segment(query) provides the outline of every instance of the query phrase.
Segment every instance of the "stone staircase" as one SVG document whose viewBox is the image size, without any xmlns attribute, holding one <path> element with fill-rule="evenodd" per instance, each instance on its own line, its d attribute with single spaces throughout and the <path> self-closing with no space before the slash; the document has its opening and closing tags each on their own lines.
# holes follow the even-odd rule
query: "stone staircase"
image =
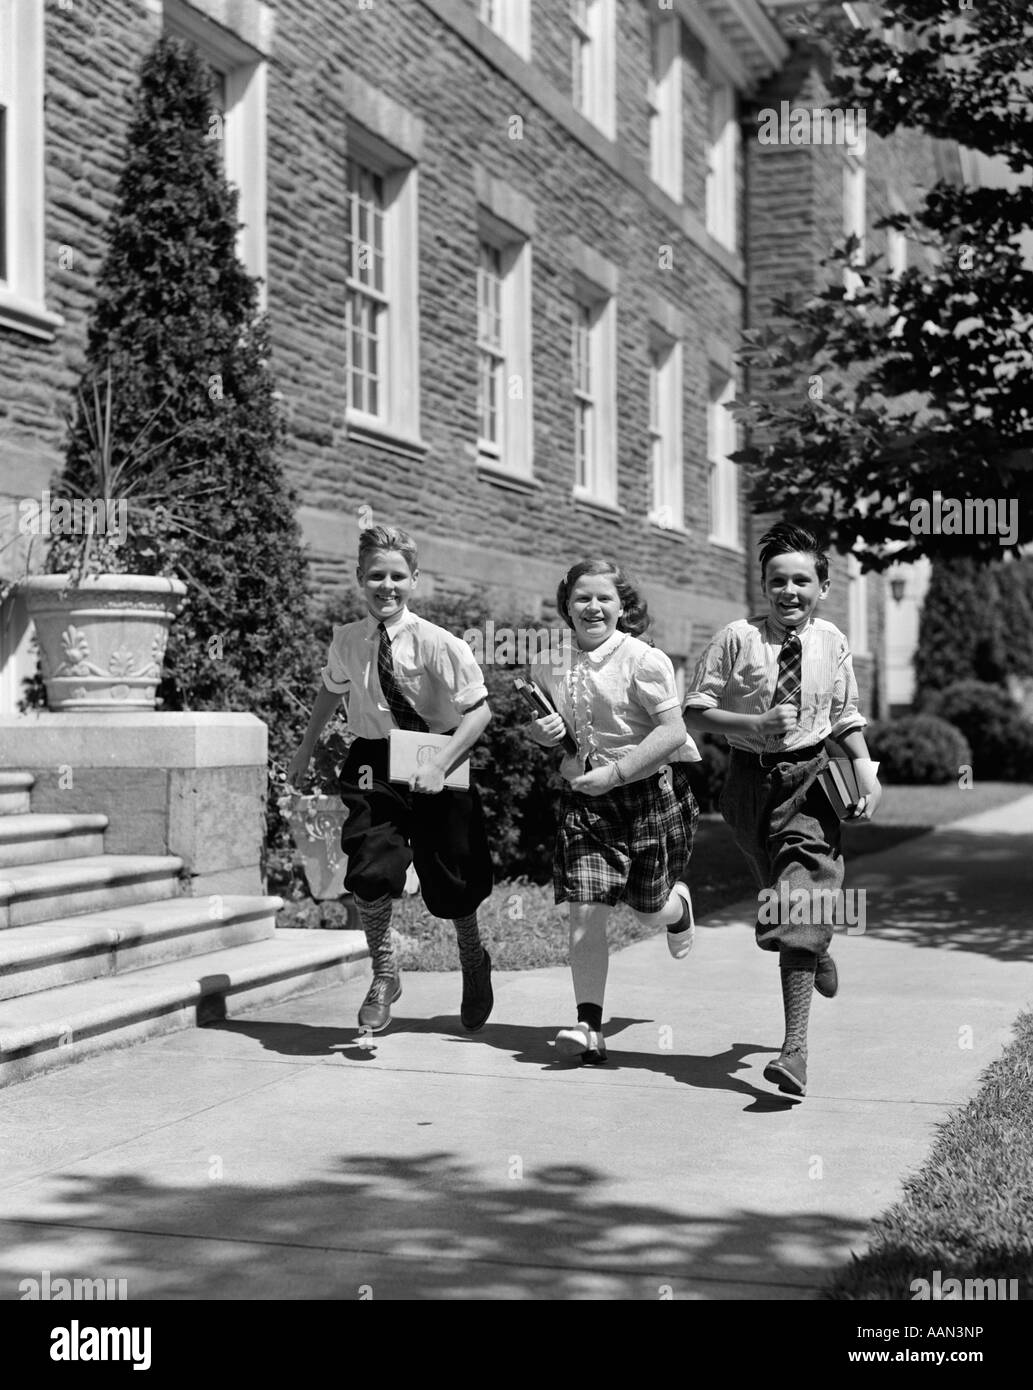
<svg viewBox="0 0 1033 1390">
<path fill-rule="evenodd" d="M 277 930 L 274 922 L 280 898 L 236 895 L 183 896 L 182 860 L 174 856 L 118 855 L 104 853 L 105 814 L 36 814 L 29 809 L 33 777 L 28 773 L 0 771 L 0 1087 L 67 1064 L 90 1054 L 182 1028 L 201 1025 L 339 981 L 362 969 L 367 953 L 362 932 Z"/>
</svg>

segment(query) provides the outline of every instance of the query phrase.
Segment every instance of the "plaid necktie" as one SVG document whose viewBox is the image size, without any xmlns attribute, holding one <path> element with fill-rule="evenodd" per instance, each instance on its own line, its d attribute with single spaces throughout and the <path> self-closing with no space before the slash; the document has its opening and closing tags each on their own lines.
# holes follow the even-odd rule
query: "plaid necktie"
<svg viewBox="0 0 1033 1390">
<path fill-rule="evenodd" d="M 428 732 L 428 725 L 415 710 L 402 693 L 397 682 L 392 657 L 391 642 L 384 623 L 380 621 L 379 626 L 378 673 L 382 690 L 393 717 L 399 728 L 411 731 Z"/>
<path fill-rule="evenodd" d="M 771 707 L 779 705 L 789 705 L 799 711 L 802 704 L 802 644 L 799 634 L 794 630 L 788 633 L 779 652 L 777 681 Z"/>
</svg>

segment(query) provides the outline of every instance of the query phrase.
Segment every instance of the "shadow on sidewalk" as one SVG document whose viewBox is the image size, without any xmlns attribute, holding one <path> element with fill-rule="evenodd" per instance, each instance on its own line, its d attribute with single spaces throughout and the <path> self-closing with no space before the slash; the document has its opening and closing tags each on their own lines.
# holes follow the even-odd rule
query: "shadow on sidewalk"
<svg viewBox="0 0 1033 1390">
<path fill-rule="evenodd" d="M 45 1222 L 38 1215 L 5 1217 L 0 1273 L 2 1297 L 17 1298 L 19 1281 L 39 1274 L 41 1242 L 51 1274 L 126 1277 L 130 1300 L 252 1298 L 358 1299 L 619 1298 L 654 1300 L 698 1294 L 719 1300 L 744 1284 L 760 1297 L 814 1297 L 861 1240 L 864 1227 L 841 1216 L 800 1211 L 770 1213 L 726 1207 L 721 1216 L 699 1215 L 657 1204 L 614 1200 L 612 1180 L 584 1161 L 535 1165 L 533 1153 L 511 1154 L 499 1150 L 496 1182 L 452 1152 L 432 1151 L 390 1158 L 374 1152 L 342 1155 L 324 1175 L 270 1187 L 260 1174 L 182 1186 L 145 1181 L 133 1172 L 55 1177 Z M 197 1155 L 202 1172 L 209 1160 Z"/>
<path fill-rule="evenodd" d="M 626 1028 L 652 1020 L 613 1017 L 604 1028 L 610 1058 L 601 1071 L 648 1071 L 697 1089 L 724 1091 L 749 1098 L 748 1113 L 782 1112 L 800 1102 L 771 1090 L 761 1090 L 735 1075 L 752 1055 L 778 1053 L 778 1047 L 738 1042 L 719 1054 L 690 1054 L 670 1052 L 621 1051 L 613 1042 Z M 390 1029 L 376 1036 L 376 1048 L 388 1047 L 393 1036 L 404 1034 L 430 1034 L 461 1047 L 489 1046 L 509 1054 L 514 1061 L 546 1072 L 575 1070 L 580 1064 L 556 1057 L 551 1045 L 556 1028 L 489 1023 L 475 1035 L 457 1034 L 454 1015 L 420 1019 L 394 1015 Z M 216 1030 L 252 1038 L 268 1051 L 291 1057 L 339 1057 L 346 1061 L 365 1062 L 374 1058 L 375 1049 L 360 1046 L 354 1029 L 289 1022 L 236 1020 L 207 1025 Z"/>
<path fill-rule="evenodd" d="M 865 935 L 927 947 L 982 954 L 1001 961 L 1033 962 L 1033 933 L 1029 930 L 1030 904 L 1033 899 L 1033 827 L 1029 838 L 1015 835 L 1001 836 L 955 829 L 943 830 L 895 851 L 888 867 L 864 858 L 847 868 L 847 885 L 865 888 L 867 897 Z"/>
</svg>

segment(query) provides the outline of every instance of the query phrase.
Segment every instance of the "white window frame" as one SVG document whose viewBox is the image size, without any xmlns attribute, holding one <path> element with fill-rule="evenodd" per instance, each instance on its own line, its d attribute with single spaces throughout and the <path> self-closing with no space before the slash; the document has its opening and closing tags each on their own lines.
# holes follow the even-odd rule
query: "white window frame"
<svg viewBox="0 0 1033 1390">
<path fill-rule="evenodd" d="M 572 374 L 574 370 L 574 342 L 579 320 L 587 312 L 587 358 L 589 389 L 587 393 L 579 393 L 576 380 L 572 381 L 574 401 L 586 402 L 588 423 L 584 481 L 575 478 L 573 493 L 575 497 L 613 508 L 617 507 L 617 429 L 616 296 L 579 276 L 575 279 L 575 292 L 572 304 Z"/>
<path fill-rule="evenodd" d="M 684 531 L 684 501 L 682 411 L 682 344 L 653 326 L 649 351 L 649 419 L 651 504 L 648 519 L 661 529 Z"/>
<path fill-rule="evenodd" d="M 267 62 L 262 54 L 229 30 L 206 19 L 184 0 L 163 0 L 163 25 L 165 32 L 193 42 L 209 66 L 224 79 L 225 105 L 221 129 L 225 174 L 238 193 L 238 218 L 242 225 L 237 239 L 237 255 L 250 274 L 259 278 L 259 303 L 266 308 L 268 261 L 266 217 L 267 213 L 267 145 L 266 126 Z"/>
<path fill-rule="evenodd" d="M 616 136 L 616 23 L 615 0 L 570 0 L 572 100 L 574 107 L 612 141 Z"/>
<path fill-rule="evenodd" d="M 738 114 L 738 95 L 734 84 L 708 60 L 708 126 L 706 151 L 705 224 L 707 232 L 726 249 L 735 252 L 738 246 L 738 177 L 741 158 L 741 133 Z"/>
<path fill-rule="evenodd" d="M 843 236 L 857 235 L 860 243 L 855 258 L 859 262 L 863 262 L 866 252 L 867 206 L 866 171 L 863 159 L 853 154 L 846 154 L 843 170 Z M 846 298 L 853 299 L 863 284 L 856 271 L 844 265 L 843 282 Z"/>
<path fill-rule="evenodd" d="M 651 21 L 651 70 L 647 98 L 650 114 L 649 126 L 650 144 L 650 176 L 675 202 L 681 202 L 683 195 L 682 104 L 682 38 L 680 17 L 674 14 L 665 14 Z"/>
<path fill-rule="evenodd" d="M 0 0 L 0 104 L 5 110 L 4 187 L 0 207 L 4 220 L 4 263 L 0 286 L 0 328 L 12 328 L 34 337 L 51 341 L 64 319 L 45 308 L 44 115 L 44 5 L 37 0 Z"/>
<path fill-rule="evenodd" d="M 351 318 L 354 296 L 367 296 L 371 287 L 351 275 L 352 266 L 346 264 L 346 338 L 349 361 L 346 370 L 346 417 L 350 436 L 370 435 L 378 443 L 394 441 L 405 447 L 421 450 L 419 404 L 418 227 L 418 171 L 412 161 L 357 125 L 348 126 L 348 158 L 378 175 L 383 182 L 383 235 L 384 275 L 380 367 L 382 384 L 376 414 L 352 405 Z M 347 244 L 342 231 L 342 253 L 347 255 Z"/>
<path fill-rule="evenodd" d="M 530 239 L 482 209 L 478 221 L 478 267 L 481 245 L 490 246 L 498 252 L 500 271 L 500 335 L 496 345 L 478 342 L 478 427 L 480 423 L 480 362 L 482 352 L 498 353 L 500 384 L 499 406 L 501 418 L 495 441 L 478 437 L 478 461 L 482 466 L 526 480 L 533 476 L 532 333 L 531 324 L 531 293 L 532 255 Z M 480 299 L 478 295 L 478 329 L 480 333 Z"/>
<path fill-rule="evenodd" d="M 522 57 L 529 62 L 531 55 L 531 29 L 530 0 L 479 0 L 478 11 L 480 20 L 501 38 Z"/>
<path fill-rule="evenodd" d="M 848 593 L 848 611 L 847 620 L 849 645 L 853 655 L 866 656 L 870 654 L 868 594 L 867 578 L 862 572 L 860 561 L 855 554 L 851 553 L 847 556 Z"/>
<path fill-rule="evenodd" d="M 715 367 L 711 371 L 707 408 L 708 491 L 710 519 L 709 542 L 741 552 L 743 548 L 742 540 L 739 467 L 727 457 L 739 448 L 738 429 L 734 416 L 724 407 L 736 397 L 735 377 L 725 370 Z"/>
</svg>

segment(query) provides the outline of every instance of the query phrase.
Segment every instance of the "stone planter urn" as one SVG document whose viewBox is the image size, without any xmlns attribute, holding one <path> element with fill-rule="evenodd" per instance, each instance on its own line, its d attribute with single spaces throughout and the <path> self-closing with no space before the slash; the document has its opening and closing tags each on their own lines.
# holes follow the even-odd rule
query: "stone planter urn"
<svg viewBox="0 0 1033 1390">
<path fill-rule="evenodd" d="M 32 576 L 22 582 L 28 612 L 35 625 L 49 708 L 53 711 L 136 712 L 154 710 L 170 625 L 186 593 L 186 586 L 176 578 L 117 574 L 94 574 L 73 584 L 66 575 Z"/>
<path fill-rule="evenodd" d="M 296 848 L 300 856 L 308 885 L 313 898 L 318 901 L 337 899 L 344 895 L 344 879 L 347 868 L 347 858 L 342 851 L 340 842 L 341 832 L 347 813 L 339 797 L 319 793 L 297 796 L 289 816 L 289 823 Z"/>
</svg>

